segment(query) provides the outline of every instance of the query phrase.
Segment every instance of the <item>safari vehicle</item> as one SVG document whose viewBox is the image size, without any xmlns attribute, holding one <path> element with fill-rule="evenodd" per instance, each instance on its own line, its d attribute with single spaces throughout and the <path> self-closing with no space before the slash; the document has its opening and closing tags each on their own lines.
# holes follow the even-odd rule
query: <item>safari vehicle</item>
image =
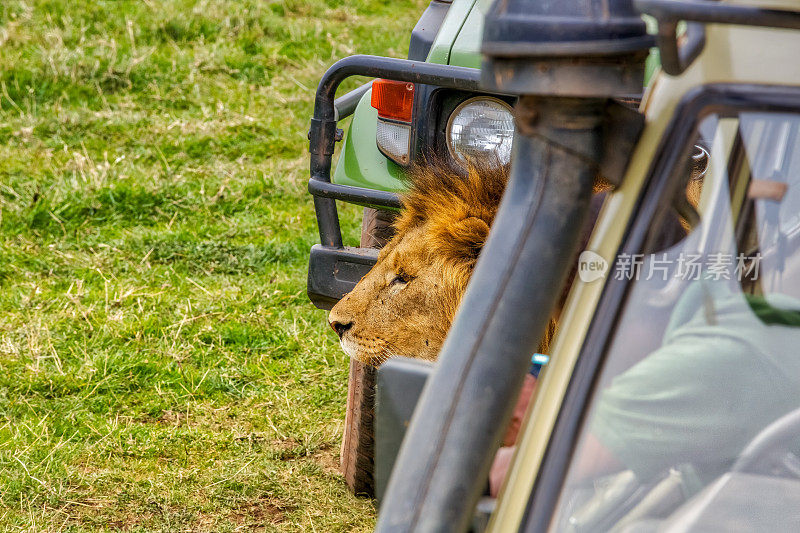
<svg viewBox="0 0 800 533">
<path fill-rule="evenodd" d="M 579 274 L 561 316 L 560 328 L 497 502 L 480 508 L 491 511 L 488 531 L 795 531 L 800 524 L 800 247 L 800 69 L 791 67 L 800 48 L 800 10 L 788 0 L 641 0 L 610 2 L 508 0 L 494 4 L 484 23 L 482 88 L 519 95 L 510 184 L 448 339 L 420 397 L 381 505 L 377 531 L 464 531 L 472 523 L 500 437 L 533 352 L 568 273 L 576 264 Z M 644 54 L 652 42 L 640 19 L 641 12 L 654 16 L 663 69 L 652 81 L 638 113 L 614 105 L 613 98 L 642 83 Z M 577 259 L 578 235 L 597 172 L 613 185 L 586 251 Z M 705 148 L 708 163 L 701 183 L 692 183 L 691 160 L 697 144 Z M 391 360 L 378 373 L 392 372 Z"/>
</svg>

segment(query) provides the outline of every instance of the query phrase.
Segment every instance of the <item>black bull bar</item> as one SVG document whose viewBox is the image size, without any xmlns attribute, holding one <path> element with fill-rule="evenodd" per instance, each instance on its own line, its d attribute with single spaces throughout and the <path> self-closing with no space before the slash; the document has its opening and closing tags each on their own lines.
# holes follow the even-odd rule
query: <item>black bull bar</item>
<svg viewBox="0 0 800 533">
<path fill-rule="evenodd" d="M 479 91 L 480 69 L 437 64 L 367 55 L 354 55 L 338 61 L 325 72 L 316 90 L 314 112 L 309 132 L 310 174 L 308 189 L 313 196 L 321 243 L 312 247 L 310 252 L 307 291 L 310 299 L 317 308 L 329 309 L 355 286 L 374 264 L 377 257 L 377 250 L 369 248 L 347 247 L 343 245 L 336 204 L 336 200 L 384 208 L 400 208 L 400 198 L 396 193 L 331 183 L 331 169 L 338 122 L 353 113 L 357 104 L 369 88 L 369 83 L 337 99 L 335 93 L 342 81 L 349 77 L 359 75 L 471 91 Z"/>
</svg>

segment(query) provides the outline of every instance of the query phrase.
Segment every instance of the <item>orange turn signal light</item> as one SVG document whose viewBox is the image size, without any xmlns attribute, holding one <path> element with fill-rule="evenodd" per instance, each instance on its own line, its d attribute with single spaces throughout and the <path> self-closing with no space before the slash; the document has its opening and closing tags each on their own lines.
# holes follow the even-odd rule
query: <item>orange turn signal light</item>
<svg viewBox="0 0 800 533">
<path fill-rule="evenodd" d="M 376 79 L 372 84 L 371 105 L 378 110 L 378 116 L 382 118 L 400 121 L 410 123 L 412 118 L 414 94 L 415 87 L 413 83 L 382 79 Z"/>
</svg>

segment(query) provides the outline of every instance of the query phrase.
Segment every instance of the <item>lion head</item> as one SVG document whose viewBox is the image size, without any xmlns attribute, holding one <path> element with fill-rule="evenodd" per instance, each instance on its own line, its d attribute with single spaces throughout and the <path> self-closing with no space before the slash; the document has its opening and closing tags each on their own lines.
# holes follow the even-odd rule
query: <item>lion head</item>
<svg viewBox="0 0 800 533">
<path fill-rule="evenodd" d="M 395 235 L 381 251 L 374 267 L 330 312 L 329 322 L 340 338 L 343 351 L 362 362 L 377 366 L 393 355 L 430 360 L 436 359 L 465 291 L 479 254 L 487 238 L 507 181 L 508 167 L 472 167 L 461 176 L 440 165 L 414 170 L 410 175 L 410 189 L 403 199 L 401 212 L 394 224 Z"/>
</svg>

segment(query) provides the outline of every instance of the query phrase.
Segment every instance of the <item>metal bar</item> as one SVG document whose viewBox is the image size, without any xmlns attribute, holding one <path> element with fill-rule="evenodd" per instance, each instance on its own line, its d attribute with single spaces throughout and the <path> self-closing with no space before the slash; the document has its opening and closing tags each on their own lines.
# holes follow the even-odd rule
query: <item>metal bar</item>
<svg viewBox="0 0 800 533">
<path fill-rule="evenodd" d="M 658 27 L 658 32 L 656 41 L 660 51 L 661 65 L 664 71 L 671 75 L 676 76 L 686 70 L 702 51 L 705 45 L 705 27 L 699 22 L 688 22 L 684 44 L 679 47 L 677 39 L 678 21 L 660 21 Z"/>
<path fill-rule="evenodd" d="M 451 88 L 475 91 L 479 90 L 480 71 L 478 69 L 422 62 L 409 60 L 366 55 L 353 55 L 338 61 L 328 69 L 321 79 L 316 92 L 314 118 L 321 120 L 334 120 L 332 97 L 341 82 L 349 76 L 360 75 L 417 83 L 422 83 Z"/>
<path fill-rule="evenodd" d="M 634 6 L 637 10 L 655 17 L 660 21 L 688 21 L 791 29 L 800 29 L 800 11 L 789 10 L 766 9 L 757 7 L 734 5 L 693 0 L 633 0 Z"/>
<path fill-rule="evenodd" d="M 374 80 L 372 80 L 367 83 L 353 90 L 338 98 L 334 101 L 334 105 L 336 112 L 337 119 L 341 120 L 347 117 L 353 113 L 364 94 L 370 90 Z"/>
<path fill-rule="evenodd" d="M 342 247 L 343 243 L 335 200 L 328 198 L 314 196 L 314 204 L 321 244 L 327 246 Z M 324 177 L 325 182 L 330 182 L 331 154 L 317 153 L 312 152 L 310 155 L 310 163 L 312 180 L 317 176 Z M 332 134 L 335 135 L 335 121 Z M 323 138 L 319 142 L 326 142 Z M 312 137 L 312 147 L 314 142 Z M 334 142 L 332 137 L 330 142 Z"/>
<path fill-rule="evenodd" d="M 320 241 L 323 246 L 342 248 L 343 244 L 336 206 L 334 199 L 314 197 L 314 204 L 320 237 Z"/>
<path fill-rule="evenodd" d="M 359 187 L 336 184 L 322 181 L 312 177 L 309 182 L 308 189 L 311 194 L 318 197 L 328 198 L 361 204 L 366 204 L 373 206 L 391 208 L 401 208 L 401 203 L 400 196 L 396 193 Z"/>
</svg>

